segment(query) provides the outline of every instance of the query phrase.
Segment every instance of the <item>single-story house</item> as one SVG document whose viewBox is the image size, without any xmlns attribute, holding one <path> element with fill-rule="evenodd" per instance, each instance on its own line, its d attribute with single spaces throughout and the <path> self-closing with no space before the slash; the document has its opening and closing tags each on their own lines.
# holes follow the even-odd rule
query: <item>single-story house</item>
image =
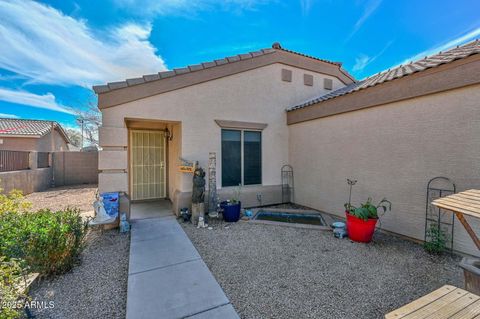
<svg viewBox="0 0 480 319">
<path fill-rule="evenodd" d="M 193 175 L 179 171 L 180 158 L 198 162 L 204 168 L 208 166 L 209 152 L 217 155 L 217 187 L 220 198 L 229 198 L 238 184 L 243 185 L 241 200 L 245 206 L 264 205 L 282 201 L 281 168 L 286 164 L 293 166 L 295 203 L 340 216 L 344 214 L 343 205 L 348 199 L 347 177 L 359 180 L 353 191 L 352 202 L 357 203 L 371 197 L 377 200 L 386 197 L 393 202 L 393 211 L 382 218 L 381 228 L 422 241 L 425 231 L 426 187 L 429 180 L 437 176 L 446 176 L 456 183 L 458 190 L 480 187 L 480 105 L 480 42 L 475 41 L 423 59 L 387 70 L 361 81 L 355 80 L 339 63 L 317 58 L 285 49 L 276 43 L 270 48 L 187 67 L 94 87 L 103 117 L 103 125 L 100 130 L 99 191 L 121 191 L 127 202 L 169 197 L 175 210 L 189 205 Z M 455 227 L 454 249 L 477 254 L 469 238 L 461 227 Z"/>
<path fill-rule="evenodd" d="M 0 118 L 0 150 L 23 151 L 49 152 L 56 151 L 68 151 L 68 145 L 70 141 L 67 135 L 59 123 L 53 121 L 22 119 Z"/>
</svg>

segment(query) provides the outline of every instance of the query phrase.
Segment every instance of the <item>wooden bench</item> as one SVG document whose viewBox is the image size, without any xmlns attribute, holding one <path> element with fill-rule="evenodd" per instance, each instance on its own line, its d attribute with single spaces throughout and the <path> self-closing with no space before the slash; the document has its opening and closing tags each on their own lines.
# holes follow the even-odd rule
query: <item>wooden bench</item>
<svg viewBox="0 0 480 319">
<path fill-rule="evenodd" d="M 462 319 L 477 318 L 480 314 L 480 297 L 462 289 L 450 285 L 446 285 L 404 306 L 385 315 L 385 319 L 414 319 L 412 318 L 421 319 L 425 318 L 434 319 Z"/>
</svg>

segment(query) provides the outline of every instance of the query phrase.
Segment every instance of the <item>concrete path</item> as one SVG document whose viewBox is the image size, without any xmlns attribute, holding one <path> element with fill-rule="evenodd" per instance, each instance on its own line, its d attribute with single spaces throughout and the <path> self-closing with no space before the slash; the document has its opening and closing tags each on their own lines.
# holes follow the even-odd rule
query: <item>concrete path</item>
<svg viewBox="0 0 480 319">
<path fill-rule="evenodd" d="M 127 299 L 127 319 L 137 319 L 152 318 L 156 319 L 171 318 L 223 318 L 227 319 L 239 317 L 221 288 L 203 261 L 195 248 L 171 212 L 169 205 L 165 202 L 155 203 L 137 204 L 132 206 L 132 222 Z"/>
</svg>

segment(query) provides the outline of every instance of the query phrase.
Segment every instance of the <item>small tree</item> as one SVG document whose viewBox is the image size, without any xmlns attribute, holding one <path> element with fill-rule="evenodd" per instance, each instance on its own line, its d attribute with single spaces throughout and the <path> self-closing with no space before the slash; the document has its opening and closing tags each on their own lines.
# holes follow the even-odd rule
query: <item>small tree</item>
<svg viewBox="0 0 480 319">
<path fill-rule="evenodd" d="M 81 143 L 82 137 L 80 131 L 79 131 L 75 129 L 67 129 L 65 130 L 71 142 L 71 144 L 77 147 L 81 148 Z"/>
<path fill-rule="evenodd" d="M 81 135 L 80 147 L 84 146 L 83 136 L 90 145 L 98 145 L 98 129 L 101 125 L 102 122 L 101 113 L 97 106 L 95 102 L 89 101 L 87 106 L 85 110 L 77 110 L 77 116 L 76 121 L 79 126 L 81 130 Z"/>
</svg>

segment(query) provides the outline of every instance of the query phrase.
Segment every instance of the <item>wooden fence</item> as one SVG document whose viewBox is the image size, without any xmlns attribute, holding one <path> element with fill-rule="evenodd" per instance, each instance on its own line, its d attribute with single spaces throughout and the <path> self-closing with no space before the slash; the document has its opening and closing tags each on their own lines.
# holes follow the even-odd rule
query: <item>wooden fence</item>
<svg viewBox="0 0 480 319">
<path fill-rule="evenodd" d="M 29 169 L 29 151 L 16 151 L 0 150 L 0 172 L 12 171 Z"/>
</svg>

